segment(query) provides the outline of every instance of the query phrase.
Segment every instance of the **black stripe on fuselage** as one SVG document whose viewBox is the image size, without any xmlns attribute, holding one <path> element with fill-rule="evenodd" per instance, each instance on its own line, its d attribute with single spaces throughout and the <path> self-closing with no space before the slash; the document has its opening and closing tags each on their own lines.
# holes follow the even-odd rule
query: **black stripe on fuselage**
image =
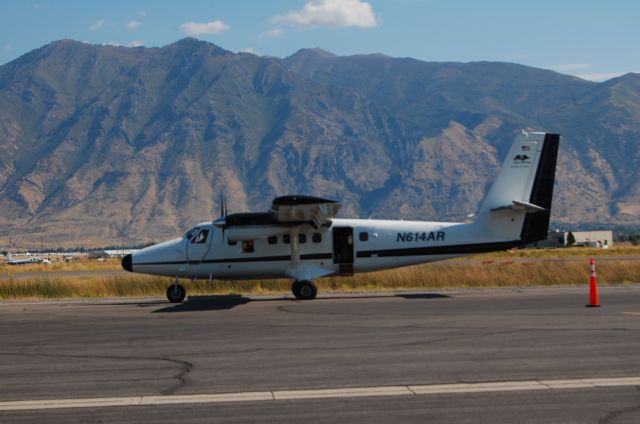
<svg viewBox="0 0 640 424">
<path fill-rule="evenodd" d="M 512 241 L 458 245 L 442 246 L 433 246 L 409 248 L 397 249 L 373 250 L 357 252 L 356 257 L 363 258 L 371 257 L 375 255 L 379 257 L 427 256 L 438 255 L 465 254 L 469 254 L 482 253 L 494 251 L 505 250 L 522 245 L 520 240 Z"/>
<path fill-rule="evenodd" d="M 440 255 L 469 254 L 483 253 L 508 249 L 522 245 L 521 240 L 500 242 L 469 244 L 442 246 L 435 246 L 395 249 L 357 251 L 356 258 L 387 257 L 428 256 Z M 252 257 L 240 258 L 214 259 L 207 260 L 195 261 L 148 262 L 140 263 L 134 263 L 135 266 L 148 265 L 192 265 L 218 263 L 237 263 L 291 261 L 291 256 L 287 255 L 279 256 Z M 307 254 L 301 255 L 301 260 L 309 260 L 332 259 L 331 253 L 320 253 L 318 254 Z"/>
<path fill-rule="evenodd" d="M 291 261 L 291 256 L 289 255 L 281 255 L 277 256 L 253 257 L 236 258 L 216 259 L 185 261 L 167 261 L 145 262 L 135 262 L 132 264 L 136 266 L 145 265 L 196 265 L 203 264 L 228 263 L 266 262 Z M 317 254 L 304 254 L 300 256 L 300 260 L 311 260 L 332 259 L 332 253 L 319 253 Z"/>
</svg>

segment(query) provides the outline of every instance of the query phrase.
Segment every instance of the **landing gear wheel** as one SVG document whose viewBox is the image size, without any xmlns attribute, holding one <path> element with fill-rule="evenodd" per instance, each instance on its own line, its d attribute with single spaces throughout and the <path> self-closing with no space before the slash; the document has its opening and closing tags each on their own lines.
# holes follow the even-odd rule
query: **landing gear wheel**
<svg viewBox="0 0 640 424">
<path fill-rule="evenodd" d="M 295 297 L 300 300 L 312 300 L 316 298 L 317 292 L 317 288 L 313 282 L 308 280 L 303 280 L 299 281 L 295 281 L 292 286 L 292 291 Z"/>
<path fill-rule="evenodd" d="M 294 281 L 291 288 L 292 292 L 297 299 L 301 298 L 300 297 L 299 292 L 299 283 L 298 281 Z"/>
<path fill-rule="evenodd" d="M 182 303 L 186 295 L 186 291 L 184 287 L 178 283 L 174 283 L 167 288 L 166 295 L 168 300 L 173 303 Z"/>
</svg>

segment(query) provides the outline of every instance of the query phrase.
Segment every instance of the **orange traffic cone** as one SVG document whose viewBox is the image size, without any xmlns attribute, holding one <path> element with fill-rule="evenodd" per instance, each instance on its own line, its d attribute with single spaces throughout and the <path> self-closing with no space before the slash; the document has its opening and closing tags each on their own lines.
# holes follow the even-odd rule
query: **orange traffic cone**
<svg viewBox="0 0 640 424">
<path fill-rule="evenodd" d="M 585 307 L 600 307 L 598 291 L 595 264 L 595 260 L 591 258 L 590 263 L 590 274 L 589 285 L 590 293 L 589 304 Z"/>
</svg>

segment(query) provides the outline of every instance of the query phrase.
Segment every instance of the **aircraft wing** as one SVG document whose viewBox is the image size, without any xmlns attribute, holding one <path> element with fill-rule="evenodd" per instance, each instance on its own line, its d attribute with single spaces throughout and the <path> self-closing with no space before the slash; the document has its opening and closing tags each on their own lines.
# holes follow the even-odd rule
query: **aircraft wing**
<svg viewBox="0 0 640 424">
<path fill-rule="evenodd" d="M 253 240 L 284 234 L 292 234 L 297 231 L 303 226 L 308 225 L 312 226 L 316 231 L 320 231 L 323 226 L 328 227 L 341 205 L 335 201 L 316 197 L 295 195 L 274 198 L 270 212 L 246 213 L 237 213 L 222 217 L 214 221 L 213 225 L 224 229 L 230 241 Z"/>
</svg>

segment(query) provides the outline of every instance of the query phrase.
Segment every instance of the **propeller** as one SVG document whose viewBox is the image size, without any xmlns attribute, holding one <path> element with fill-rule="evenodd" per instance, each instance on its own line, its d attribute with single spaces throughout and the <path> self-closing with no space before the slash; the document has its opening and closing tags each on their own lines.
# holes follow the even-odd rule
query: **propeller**
<svg viewBox="0 0 640 424">
<path fill-rule="evenodd" d="M 222 232 L 222 242 L 224 245 L 224 238 L 226 226 L 226 218 L 228 213 L 226 204 L 225 199 L 222 193 L 220 193 L 220 217 L 214 220 L 212 223 L 215 227 L 221 228 Z"/>
</svg>

